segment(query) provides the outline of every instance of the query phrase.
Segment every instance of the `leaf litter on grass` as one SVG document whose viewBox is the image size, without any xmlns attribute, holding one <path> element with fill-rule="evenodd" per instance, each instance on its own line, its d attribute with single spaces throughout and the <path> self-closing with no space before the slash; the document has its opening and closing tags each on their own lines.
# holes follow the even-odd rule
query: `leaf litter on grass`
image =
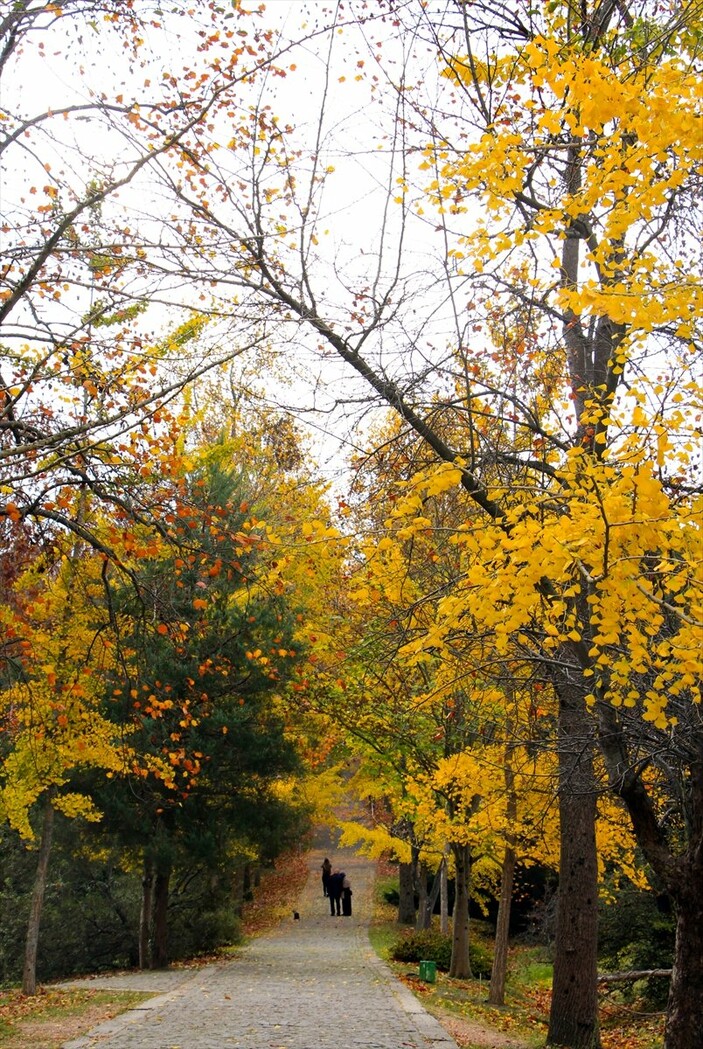
<svg viewBox="0 0 703 1049">
<path fill-rule="evenodd" d="M 133 991 L 111 992 L 96 990 L 41 988 L 37 995 L 29 997 L 14 989 L 0 992 L 0 1049 L 58 1049 L 67 1041 L 151 997 L 151 995 Z"/>
<path fill-rule="evenodd" d="M 525 987 L 509 997 L 507 1006 L 491 1007 L 486 1000 L 488 988 L 486 983 L 473 980 L 455 980 L 440 974 L 435 985 L 421 981 L 415 972 L 402 971 L 399 967 L 394 967 L 397 975 L 418 997 L 422 1003 L 439 1021 L 462 1049 L 537 1049 L 545 1044 L 551 1003 L 551 990 L 543 987 Z M 661 1049 L 663 1034 L 663 1014 L 648 1012 L 638 1006 L 604 1002 L 600 1010 L 602 1049 Z"/>
</svg>

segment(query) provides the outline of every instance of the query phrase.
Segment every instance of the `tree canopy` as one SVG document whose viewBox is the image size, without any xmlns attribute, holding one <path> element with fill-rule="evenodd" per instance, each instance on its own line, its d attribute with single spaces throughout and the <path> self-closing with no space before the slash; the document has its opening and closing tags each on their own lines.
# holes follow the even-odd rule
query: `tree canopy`
<svg viewBox="0 0 703 1049">
<path fill-rule="evenodd" d="M 276 694 L 282 653 L 311 647 L 275 703 L 288 727 L 303 736 L 312 710 L 329 719 L 332 698 L 340 721 L 384 758 L 399 795 L 466 846 L 470 819 L 489 819 L 489 794 L 505 797 L 506 780 L 493 772 L 539 750 L 561 818 L 560 893 L 550 1043 L 597 1049 L 596 930 L 598 797 L 604 793 L 677 910 L 678 928 L 665 1045 L 682 1049 L 700 1039 L 703 792 L 701 460 L 701 4 L 643 0 L 521 5 L 485 2 L 276 5 L 131 3 L 22 0 L 2 17 L 4 262 L 0 277 L 0 521 L 26 572 L 3 556 L 6 738 L 24 739 L 16 711 L 26 653 L 50 632 L 36 678 L 29 737 L 69 746 L 44 782 L 58 789 L 82 738 L 75 725 L 103 726 L 88 667 L 101 657 L 120 670 L 120 646 L 100 657 L 109 631 L 84 629 L 63 683 L 51 672 L 67 649 L 45 602 L 31 616 L 26 596 L 49 561 L 53 608 L 84 625 L 119 577 L 142 610 L 145 678 L 153 677 L 168 646 L 199 666 L 215 625 L 225 628 L 237 599 L 217 594 L 220 518 L 196 500 L 193 482 L 220 425 L 269 433 L 256 451 L 296 482 L 232 525 L 226 561 L 257 550 L 268 568 L 257 580 L 285 620 L 277 655 L 257 644 L 244 656 Z M 338 467 L 336 511 L 307 486 L 295 425 L 318 434 L 316 452 L 327 457 L 326 433 L 351 444 L 350 464 Z M 21 87 L 38 68 L 57 86 L 50 105 Z M 116 57 L 109 70 L 98 65 L 97 45 Z M 156 589 L 151 577 L 166 564 L 175 569 Z M 80 571 L 85 598 L 66 580 Z M 110 631 L 123 612 L 107 604 Z M 308 583 L 317 597 L 296 606 Z M 17 776 L 32 800 L 31 777 Z"/>
</svg>

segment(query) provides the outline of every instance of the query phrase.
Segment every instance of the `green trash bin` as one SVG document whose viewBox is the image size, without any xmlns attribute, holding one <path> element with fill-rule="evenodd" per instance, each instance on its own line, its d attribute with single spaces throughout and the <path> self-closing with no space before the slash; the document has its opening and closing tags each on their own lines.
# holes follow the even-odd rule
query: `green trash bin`
<svg viewBox="0 0 703 1049">
<path fill-rule="evenodd" d="M 434 983 L 436 980 L 437 967 L 435 961 L 421 960 L 419 964 L 419 978 L 429 983 Z"/>
</svg>

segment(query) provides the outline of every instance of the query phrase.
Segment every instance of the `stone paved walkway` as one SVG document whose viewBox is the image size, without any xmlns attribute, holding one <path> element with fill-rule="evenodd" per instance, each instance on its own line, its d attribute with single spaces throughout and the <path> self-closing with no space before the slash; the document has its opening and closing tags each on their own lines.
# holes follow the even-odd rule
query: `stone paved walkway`
<svg viewBox="0 0 703 1049">
<path fill-rule="evenodd" d="M 373 886 L 373 864 L 350 851 L 330 851 L 331 863 L 347 872 L 353 888 L 353 917 L 330 917 L 328 900 L 322 896 L 320 874 L 323 852 L 315 850 L 309 856 L 310 875 L 298 905 L 300 920 L 291 918 L 269 933 L 254 940 L 232 959 L 193 970 L 137 973 L 79 981 L 64 985 L 134 989 L 158 992 L 158 996 L 64 1045 L 63 1049 L 456 1049 L 456 1044 L 371 950 L 367 933 Z"/>
</svg>

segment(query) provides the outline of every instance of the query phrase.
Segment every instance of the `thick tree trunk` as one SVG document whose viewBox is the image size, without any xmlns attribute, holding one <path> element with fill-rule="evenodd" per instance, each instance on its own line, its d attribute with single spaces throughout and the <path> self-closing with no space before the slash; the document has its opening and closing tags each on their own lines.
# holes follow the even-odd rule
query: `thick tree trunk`
<svg viewBox="0 0 703 1049">
<path fill-rule="evenodd" d="M 139 969 L 146 970 L 150 964 L 150 942 L 153 914 L 153 891 L 154 881 L 153 866 L 150 860 L 144 860 L 144 873 L 142 879 L 142 893 L 139 924 Z"/>
<path fill-rule="evenodd" d="M 413 925 L 415 920 L 414 891 L 412 865 L 409 863 L 401 863 L 399 866 L 399 893 L 398 916 L 398 924 Z"/>
<path fill-rule="evenodd" d="M 675 902 L 677 916 L 675 949 L 665 1029 L 664 1049 L 690 1049 L 694 1047 L 703 1047 L 703 871 L 698 863 L 688 886 Z"/>
<path fill-rule="evenodd" d="M 421 931 L 429 927 L 428 918 L 428 913 L 427 866 L 425 862 L 418 862 L 416 866 L 417 877 L 416 880 L 416 888 L 418 900 L 418 906 L 415 921 L 415 927 L 416 931 Z"/>
<path fill-rule="evenodd" d="M 505 988 L 507 973 L 507 964 L 510 916 L 516 861 L 516 853 L 511 845 L 507 845 L 505 850 L 501 878 L 501 888 L 495 935 L 494 955 L 488 999 L 488 1004 L 502 1006 L 505 999 Z"/>
<path fill-rule="evenodd" d="M 451 977 L 464 979 L 472 977 L 469 952 L 469 880 L 471 869 L 471 856 L 470 847 L 465 844 L 451 844 L 455 865 L 455 898 L 453 914 L 453 934 L 452 951 L 449 974 Z"/>
<path fill-rule="evenodd" d="M 416 931 L 427 930 L 431 928 L 434 909 L 439 896 L 443 870 L 446 882 L 446 859 L 443 857 L 433 877 L 431 891 L 427 891 L 428 872 L 426 862 L 420 865 L 421 882 L 418 894 L 419 902 L 415 925 Z M 422 888 L 424 884 L 424 893 Z"/>
<path fill-rule="evenodd" d="M 168 964 L 167 935 L 167 919 L 170 871 L 156 873 L 154 885 L 154 930 L 151 957 L 151 969 L 157 969 L 167 968 Z"/>
<path fill-rule="evenodd" d="M 559 759 L 560 865 L 552 997 L 547 1044 L 575 1049 L 599 1049 L 597 994 L 598 871 L 595 832 L 596 808 L 596 787 L 593 769 L 593 747 L 584 699 L 579 686 L 571 681 L 566 668 L 555 683 L 560 702 L 558 739 Z"/>
<path fill-rule="evenodd" d="M 41 916 L 45 896 L 48 868 L 53 834 L 54 812 L 51 795 L 45 800 L 41 837 L 27 929 L 22 987 L 23 995 L 35 995 L 37 987 L 36 976 L 37 959 Z"/>
</svg>

